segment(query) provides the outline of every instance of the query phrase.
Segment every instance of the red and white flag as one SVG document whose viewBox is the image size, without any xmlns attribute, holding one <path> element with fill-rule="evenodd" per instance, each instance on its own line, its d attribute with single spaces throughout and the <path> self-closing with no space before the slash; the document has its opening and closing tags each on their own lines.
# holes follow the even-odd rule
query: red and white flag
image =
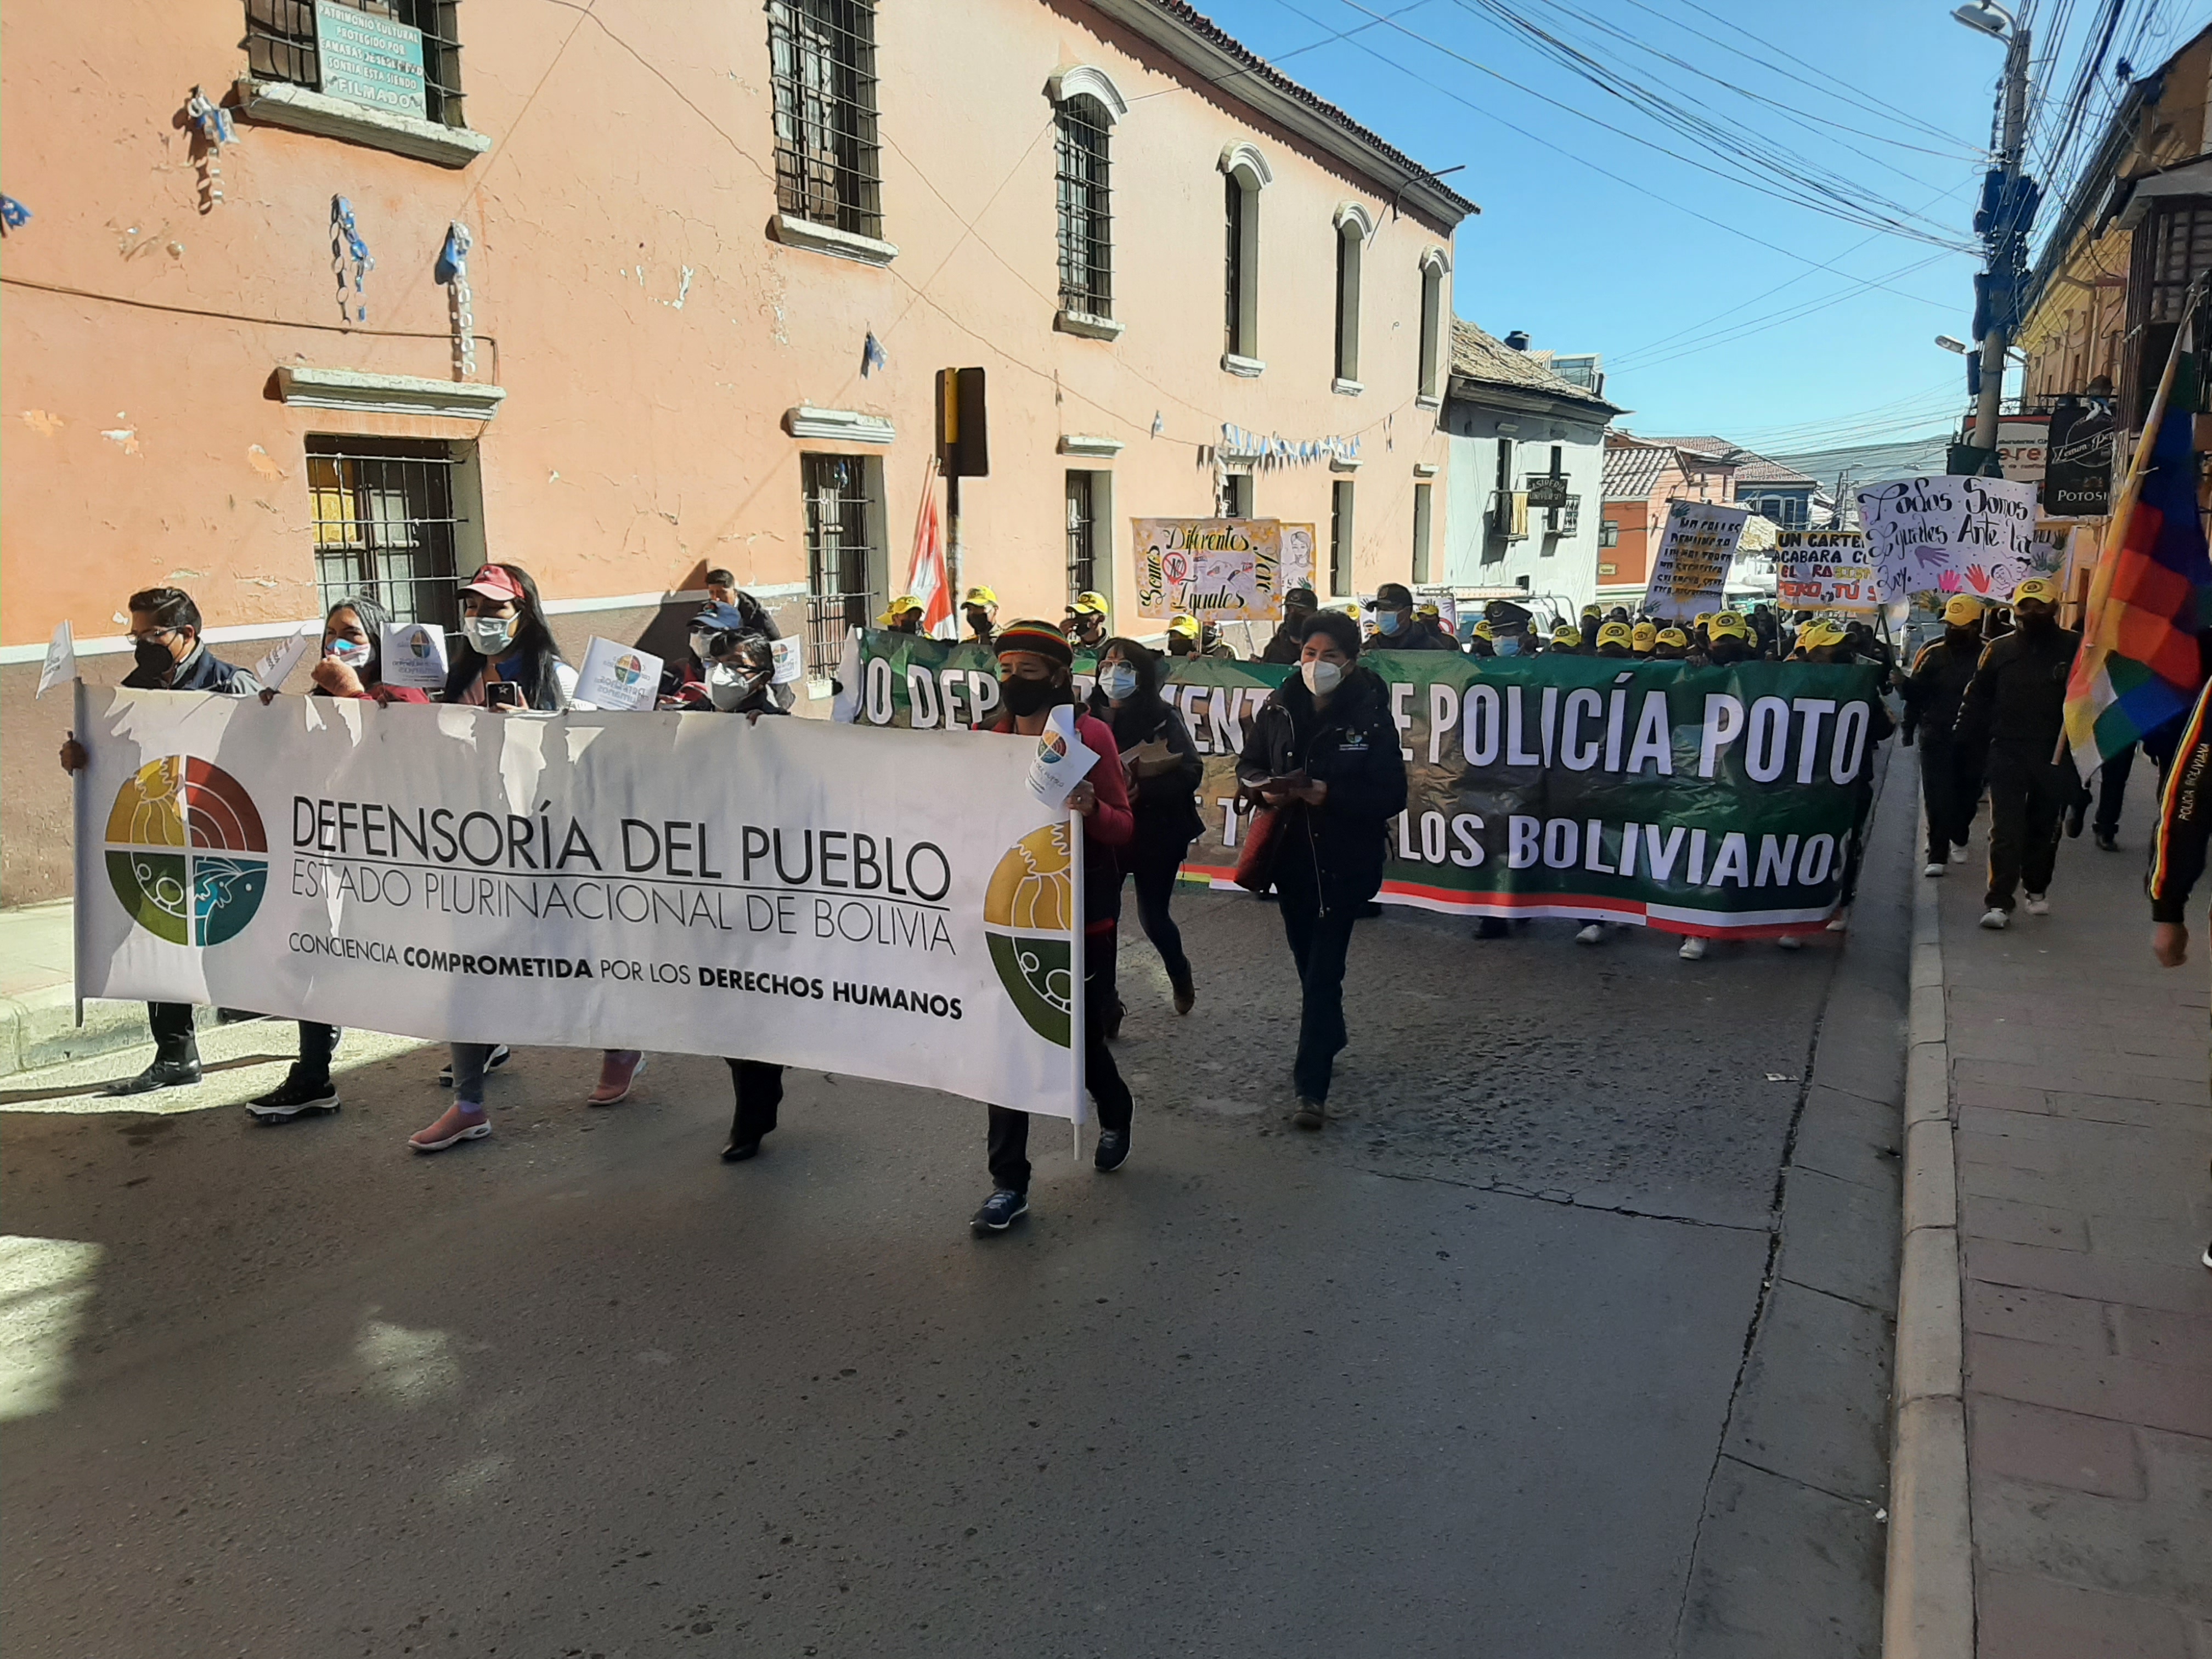
<svg viewBox="0 0 2212 1659">
<path fill-rule="evenodd" d="M 923 606 L 922 632 L 934 637 L 951 620 L 952 603 L 948 588 L 942 520 L 937 501 L 938 464 L 933 458 L 927 471 L 915 528 L 910 574 L 906 590 Z"/>
</svg>

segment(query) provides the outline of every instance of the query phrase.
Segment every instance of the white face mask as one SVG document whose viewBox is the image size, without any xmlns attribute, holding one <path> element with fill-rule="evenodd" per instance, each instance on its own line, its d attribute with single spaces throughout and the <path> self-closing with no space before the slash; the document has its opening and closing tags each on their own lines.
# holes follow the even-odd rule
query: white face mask
<svg viewBox="0 0 2212 1659">
<path fill-rule="evenodd" d="M 1110 701 L 1122 701 L 1133 695 L 1137 688 L 1138 674 L 1133 665 L 1115 662 L 1108 665 L 1100 672 L 1098 684 L 1101 690 Z"/>
<path fill-rule="evenodd" d="M 708 666 L 706 674 L 706 684 L 710 699 L 717 711 L 730 712 L 738 708 L 753 690 L 757 677 L 751 673 L 717 665 Z"/>
<path fill-rule="evenodd" d="M 325 647 L 325 654 L 348 668 L 357 672 L 369 665 L 373 646 L 368 641 L 354 641 L 343 639 L 332 639 Z"/>
<path fill-rule="evenodd" d="M 514 617 L 470 617 L 465 623 L 465 632 L 471 645 L 481 655 L 495 658 L 507 648 L 515 623 Z"/>
<path fill-rule="evenodd" d="M 1344 669 L 1337 663 L 1323 659 L 1302 662 L 1300 672 L 1308 690 L 1316 696 L 1328 696 L 1339 687 L 1344 677 Z"/>
</svg>

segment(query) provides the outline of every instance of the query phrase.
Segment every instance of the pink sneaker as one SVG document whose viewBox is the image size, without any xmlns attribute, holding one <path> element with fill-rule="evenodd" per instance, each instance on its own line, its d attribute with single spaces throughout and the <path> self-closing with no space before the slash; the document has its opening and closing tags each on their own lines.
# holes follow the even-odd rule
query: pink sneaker
<svg viewBox="0 0 2212 1659">
<path fill-rule="evenodd" d="M 586 1099 L 592 1106 L 611 1106 L 624 1100 L 645 1067 L 645 1056 L 641 1050 L 610 1050 L 604 1053 L 602 1068 L 599 1083 Z"/>
<path fill-rule="evenodd" d="M 459 1141 L 485 1137 L 491 1133 L 491 1127 L 480 1104 L 456 1100 L 434 1123 L 410 1136 L 409 1145 L 418 1152 L 433 1152 L 448 1148 Z"/>
</svg>

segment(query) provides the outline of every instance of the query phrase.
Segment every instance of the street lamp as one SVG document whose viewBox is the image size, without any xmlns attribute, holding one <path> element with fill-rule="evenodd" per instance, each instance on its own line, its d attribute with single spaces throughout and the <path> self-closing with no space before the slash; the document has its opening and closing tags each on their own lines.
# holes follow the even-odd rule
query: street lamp
<svg viewBox="0 0 2212 1659">
<path fill-rule="evenodd" d="M 1995 39 L 2003 40 L 2016 25 L 2014 18 L 2006 9 L 1991 0 L 1973 0 L 1973 3 L 1960 5 L 1953 10 L 1952 16 L 1962 24 Z"/>
<path fill-rule="evenodd" d="M 1981 342 L 1980 378 L 1972 446 L 1984 451 L 1994 449 L 2006 356 L 2007 325 L 2018 301 L 2018 285 L 2024 275 L 2025 224 L 2019 223 L 2021 203 L 2028 198 L 2021 178 L 2027 112 L 2031 32 L 1996 0 L 1971 0 L 1953 10 L 1953 18 L 1982 35 L 2006 42 L 2008 49 L 2002 93 L 2001 143 L 1996 158 L 1997 185 L 1994 198 L 1984 197 L 1989 216 L 1982 226 L 1987 237 L 1986 331 Z"/>
<path fill-rule="evenodd" d="M 1939 347 L 1953 353 L 1965 355 L 1970 349 L 1966 343 L 1945 334 L 1939 334 L 1935 337 L 1935 343 Z"/>
</svg>

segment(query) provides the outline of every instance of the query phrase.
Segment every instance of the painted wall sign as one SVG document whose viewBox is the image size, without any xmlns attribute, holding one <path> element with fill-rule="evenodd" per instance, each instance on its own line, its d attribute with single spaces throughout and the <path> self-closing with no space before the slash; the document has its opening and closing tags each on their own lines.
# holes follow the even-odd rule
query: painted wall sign
<svg viewBox="0 0 2212 1659">
<path fill-rule="evenodd" d="M 370 106 L 420 118 L 428 117 L 422 32 L 398 21 L 327 0 L 316 0 L 315 11 L 320 91 Z"/>
</svg>

